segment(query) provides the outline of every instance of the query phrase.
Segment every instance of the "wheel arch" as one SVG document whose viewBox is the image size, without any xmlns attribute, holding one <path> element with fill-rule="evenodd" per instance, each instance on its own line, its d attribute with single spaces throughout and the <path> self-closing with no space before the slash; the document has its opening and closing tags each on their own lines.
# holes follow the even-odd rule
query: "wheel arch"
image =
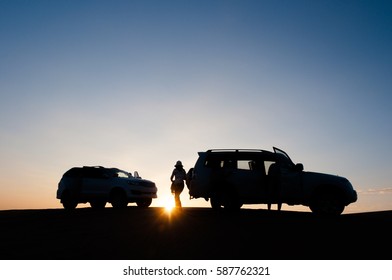
<svg viewBox="0 0 392 280">
<path fill-rule="evenodd" d="M 129 199 L 126 192 L 123 188 L 119 187 L 114 187 L 110 192 L 109 199 L 109 203 L 111 203 L 113 208 L 124 208 L 128 205 L 129 201 Z"/>
<path fill-rule="evenodd" d="M 316 187 L 310 196 L 309 207 L 313 213 L 324 215 L 328 215 L 332 216 L 340 215 L 344 210 L 345 206 L 345 194 L 343 190 L 339 186 L 332 184 L 321 184 Z M 325 202 L 329 203 L 328 206 Z"/>
<path fill-rule="evenodd" d="M 75 198 L 75 193 L 74 195 L 72 191 L 68 189 L 64 189 L 61 193 L 59 197 L 60 198 L 60 202 L 63 203 L 64 200 L 67 199 L 71 198 Z"/>
<path fill-rule="evenodd" d="M 344 201 L 345 195 L 344 191 L 338 186 L 333 184 L 320 184 L 316 186 L 311 193 L 310 198 L 310 203 L 315 199 L 323 195 L 334 195 Z"/>
</svg>

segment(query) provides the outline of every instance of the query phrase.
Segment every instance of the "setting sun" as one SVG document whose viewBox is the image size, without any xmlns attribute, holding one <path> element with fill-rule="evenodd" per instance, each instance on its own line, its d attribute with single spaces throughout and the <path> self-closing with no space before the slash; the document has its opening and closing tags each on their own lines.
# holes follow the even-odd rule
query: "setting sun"
<svg viewBox="0 0 392 280">
<path fill-rule="evenodd" d="M 166 212 L 170 213 L 174 209 L 175 205 L 173 198 L 169 197 L 164 200 L 163 208 L 164 207 Z"/>
</svg>

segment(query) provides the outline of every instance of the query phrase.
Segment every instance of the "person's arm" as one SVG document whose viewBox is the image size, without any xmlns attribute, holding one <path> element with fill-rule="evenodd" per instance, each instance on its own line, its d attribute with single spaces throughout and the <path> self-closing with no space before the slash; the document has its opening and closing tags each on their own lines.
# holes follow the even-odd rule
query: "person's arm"
<svg viewBox="0 0 392 280">
<path fill-rule="evenodd" d="M 174 169 L 170 177 L 171 182 L 174 182 L 174 178 L 173 180 L 174 176 Z"/>
</svg>

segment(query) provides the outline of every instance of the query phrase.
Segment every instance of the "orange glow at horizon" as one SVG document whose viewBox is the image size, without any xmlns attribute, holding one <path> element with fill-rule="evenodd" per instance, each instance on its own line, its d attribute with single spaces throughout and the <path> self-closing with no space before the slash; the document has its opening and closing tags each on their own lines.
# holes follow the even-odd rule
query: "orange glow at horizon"
<svg viewBox="0 0 392 280">
<path fill-rule="evenodd" d="M 170 213 L 172 212 L 175 207 L 174 198 L 172 197 L 164 197 L 166 198 L 162 200 L 164 209 L 165 209 L 165 212 Z"/>
</svg>

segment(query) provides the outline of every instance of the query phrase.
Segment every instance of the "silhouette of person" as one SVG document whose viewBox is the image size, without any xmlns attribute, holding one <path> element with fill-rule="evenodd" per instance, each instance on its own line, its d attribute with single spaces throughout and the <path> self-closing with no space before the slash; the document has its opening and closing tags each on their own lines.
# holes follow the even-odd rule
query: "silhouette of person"
<svg viewBox="0 0 392 280">
<path fill-rule="evenodd" d="M 268 194 L 268 210 L 271 210 L 271 206 L 273 200 L 277 202 L 277 210 L 280 211 L 281 209 L 282 204 L 280 196 L 279 180 L 280 174 L 280 166 L 278 163 L 274 163 L 270 165 L 268 172 L 269 179 Z"/>
<path fill-rule="evenodd" d="M 190 194 L 191 190 L 191 182 L 193 175 L 194 168 L 192 168 L 194 167 L 190 168 L 186 174 L 186 178 L 185 182 Z M 190 196 L 190 200 L 192 198 L 191 194 Z"/>
<path fill-rule="evenodd" d="M 177 207 L 182 207 L 180 196 L 184 188 L 184 182 L 186 179 L 186 172 L 183 167 L 182 162 L 178 160 L 175 165 L 175 169 L 172 172 L 170 179 L 172 183 L 171 186 L 171 191 L 173 195 L 174 193 L 175 205 Z"/>
</svg>

